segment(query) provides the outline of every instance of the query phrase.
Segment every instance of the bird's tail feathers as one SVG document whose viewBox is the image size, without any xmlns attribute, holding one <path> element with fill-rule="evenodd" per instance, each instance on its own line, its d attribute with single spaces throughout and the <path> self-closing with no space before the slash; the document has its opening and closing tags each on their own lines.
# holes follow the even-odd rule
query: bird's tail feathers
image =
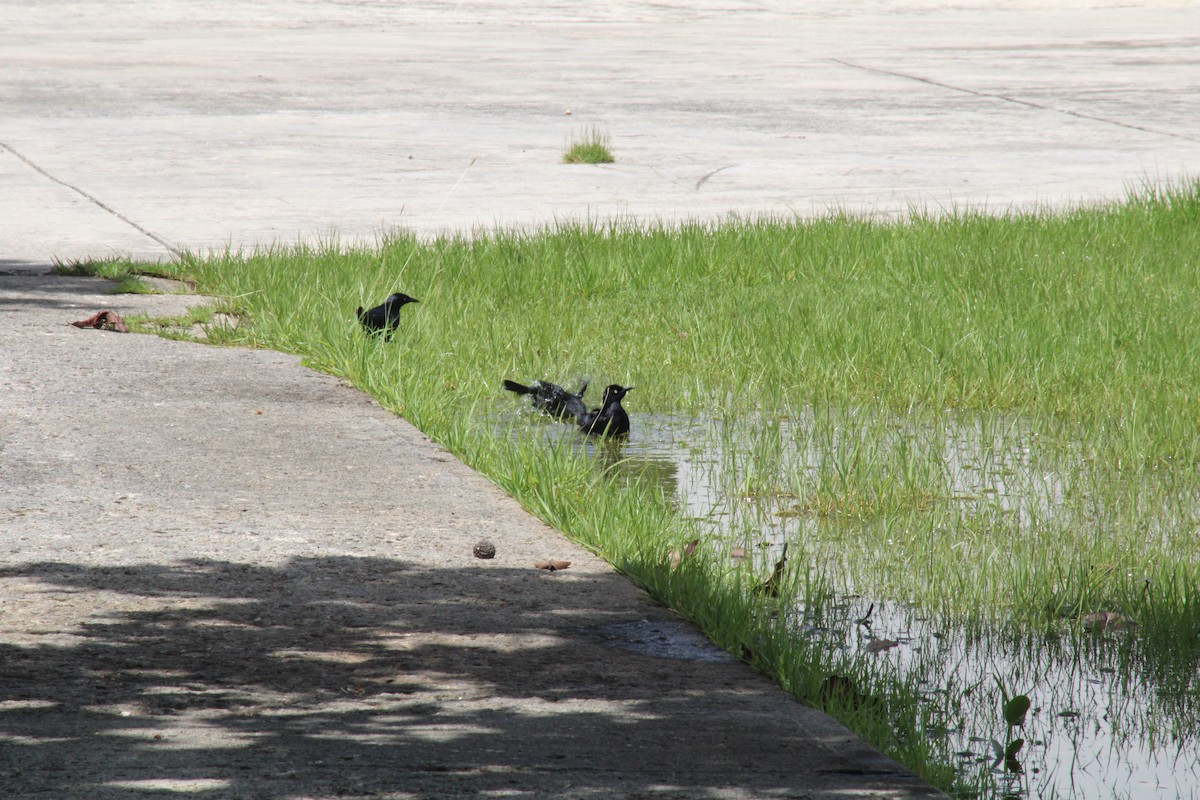
<svg viewBox="0 0 1200 800">
<path fill-rule="evenodd" d="M 502 383 L 504 388 L 510 391 L 520 394 L 531 394 L 535 392 L 532 388 L 507 379 L 504 379 Z"/>
</svg>

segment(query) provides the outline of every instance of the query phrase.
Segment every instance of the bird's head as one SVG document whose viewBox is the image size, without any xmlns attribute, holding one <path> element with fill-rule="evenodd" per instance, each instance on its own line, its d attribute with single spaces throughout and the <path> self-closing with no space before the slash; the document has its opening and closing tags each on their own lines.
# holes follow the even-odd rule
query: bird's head
<svg viewBox="0 0 1200 800">
<path fill-rule="evenodd" d="M 399 307 L 409 303 L 418 303 L 420 301 L 404 293 L 394 293 L 387 298 L 386 305 L 394 307 Z"/>
<path fill-rule="evenodd" d="M 617 384 L 611 384 L 605 388 L 603 396 L 603 402 L 606 403 L 619 401 L 634 387 L 623 387 Z"/>
</svg>

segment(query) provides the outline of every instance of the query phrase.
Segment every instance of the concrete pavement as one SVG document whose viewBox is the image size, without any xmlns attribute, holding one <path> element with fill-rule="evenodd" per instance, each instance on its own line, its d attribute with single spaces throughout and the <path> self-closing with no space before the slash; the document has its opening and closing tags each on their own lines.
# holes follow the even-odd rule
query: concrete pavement
<svg viewBox="0 0 1200 800">
<path fill-rule="evenodd" d="M 915 208 L 1003 208 L 1115 198 L 1143 180 L 1167 180 L 1199 171 L 1200 7 L 1176 2 L 896 2 L 692 2 L 581 4 L 554 2 L 257 2 L 97 2 L 0 2 L 0 239 L 5 258 L 32 261 L 116 252 L 143 258 L 168 256 L 173 247 L 197 250 L 331 237 L 368 242 L 395 225 L 426 233 L 588 218 L 714 219 L 730 213 L 809 214 L 836 208 L 889 215 Z M 608 167 L 574 167 L 558 163 L 567 139 L 592 124 L 609 132 L 618 161 Z"/>
</svg>

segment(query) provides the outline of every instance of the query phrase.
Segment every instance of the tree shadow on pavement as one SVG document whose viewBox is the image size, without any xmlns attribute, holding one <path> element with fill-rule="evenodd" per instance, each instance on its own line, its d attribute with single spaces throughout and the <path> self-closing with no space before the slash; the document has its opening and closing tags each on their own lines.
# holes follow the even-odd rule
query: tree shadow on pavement
<svg viewBox="0 0 1200 800">
<path fill-rule="evenodd" d="M 897 796 L 926 796 L 926 790 L 884 759 L 868 764 L 835 756 L 844 730 L 797 704 L 781 713 L 781 692 L 733 660 L 663 658 L 640 653 L 612 633 L 614 623 L 644 624 L 640 618 L 598 611 L 587 598 L 621 576 L 588 577 L 603 584 L 575 593 L 566 578 L 499 565 L 457 570 L 419 568 L 400 560 L 345 557 L 297 558 L 276 568 L 211 560 L 107 568 L 64 563 L 30 563 L 0 568 L 0 585 L 51 595 L 56 602 L 80 605 L 73 624 L 21 630 L 0 619 L 0 781 L 8 798 L 99 798 L 143 796 L 230 798 L 544 796 L 819 797 L 819 786 L 802 786 L 796 779 L 815 759 L 830 786 L 909 788 Z M 562 579 L 551 597 L 521 587 Z M 812 713 L 816 729 L 796 724 Z M 28 599 L 5 591 L 14 606 Z"/>
</svg>

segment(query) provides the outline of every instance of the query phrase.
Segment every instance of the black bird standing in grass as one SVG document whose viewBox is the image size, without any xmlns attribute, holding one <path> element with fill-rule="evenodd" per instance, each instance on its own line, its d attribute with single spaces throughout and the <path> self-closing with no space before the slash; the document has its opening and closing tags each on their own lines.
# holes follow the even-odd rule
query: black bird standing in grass
<svg viewBox="0 0 1200 800">
<path fill-rule="evenodd" d="M 356 315 L 359 321 L 366 330 L 373 333 L 386 330 L 385 339 L 390 340 L 393 333 L 399 325 L 399 311 L 405 304 L 420 302 L 416 299 L 403 293 L 393 293 L 382 304 L 365 311 L 361 306 L 357 308 Z"/>
<path fill-rule="evenodd" d="M 621 401 L 625 394 L 633 388 L 613 384 L 606 387 L 603 394 L 602 407 L 577 418 L 581 432 L 591 435 L 621 437 L 627 436 L 630 431 L 630 421 L 627 413 L 621 405 Z"/>
<path fill-rule="evenodd" d="M 583 382 L 577 393 L 573 394 L 556 384 L 535 379 L 529 386 L 505 379 L 503 383 L 504 388 L 515 393 L 529 395 L 534 407 L 561 419 L 570 418 L 577 421 L 588 413 L 582 398 L 588 386 L 587 381 Z"/>
</svg>

